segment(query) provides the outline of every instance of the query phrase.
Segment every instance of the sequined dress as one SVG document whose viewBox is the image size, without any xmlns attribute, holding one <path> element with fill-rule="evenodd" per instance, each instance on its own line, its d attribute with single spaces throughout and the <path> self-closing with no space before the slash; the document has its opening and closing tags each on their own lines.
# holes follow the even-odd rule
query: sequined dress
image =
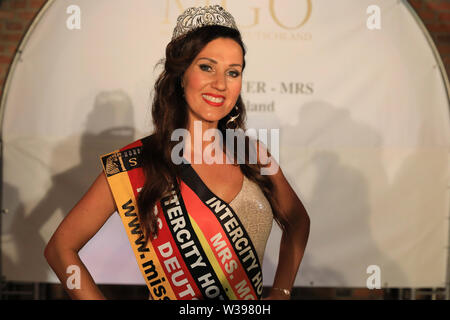
<svg viewBox="0 0 450 320">
<path fill-rule="evenodd" d="M 259 260 L 262 266 L 266 244 L 272 227 L 273 219 L 272 209 L 269 202 L 262 191 L 256 183 L 250 180 L 244 175 L 243 185 L 241 190 L 235 198 L 229 204 L 236 213 L 247 231 L 253 243 L 258 255 Z"/>
</svg>

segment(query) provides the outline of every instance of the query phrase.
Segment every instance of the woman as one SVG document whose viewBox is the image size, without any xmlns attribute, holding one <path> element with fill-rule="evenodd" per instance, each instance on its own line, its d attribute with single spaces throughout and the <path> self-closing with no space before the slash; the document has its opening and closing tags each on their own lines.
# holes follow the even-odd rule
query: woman
<svg viewBox="0 0 450 320">
<path fill-rule="evenodd" d="M 164 70 L 156 82 L 152 113 L 155 129 L 152 135 L 102 157 L 104 169 L 84 196 L 63 221 L 47 245 L 44 255 L 63 284 L 67 281 L 66 267 L 73 265 L 80 267 L 81 282 L 78 289 L 66 289 L 72 299 L 105 299 L 77 253 L 117 209 L 119 213 L 152 299 L 260 299 L 262 291 L 262 276 L 261 263 L 273 218 L 283 230 L 276 276 L 268 299 L 288 299 L 306 246 L 309 232 L 309 218 L 301 202 L 292 189 L 280 169 L 270 175 L 261 174 L 263 168 L 278 166 L 273 158 L 263 157 L 267 152 L 261 145 L 242 135 L 227 139 L 226 130 L 230 128 L 245 129 L 245 110 L 240 94 L 245 63 L 245 48 L 233 17 L 220 6 L 208 6 L 199 8 L 189 8 L 178 18 L 172 40 L 167 46 Z M 172 138 L 175 131 L 185 128 L 182 153 L 175 152 L 178 142 Z M 209 129 L 216 130 L 214 143 L 194 140 Z M 244 153 L 232 148 L 230 142 L 245 142 Z"/>
</svg>

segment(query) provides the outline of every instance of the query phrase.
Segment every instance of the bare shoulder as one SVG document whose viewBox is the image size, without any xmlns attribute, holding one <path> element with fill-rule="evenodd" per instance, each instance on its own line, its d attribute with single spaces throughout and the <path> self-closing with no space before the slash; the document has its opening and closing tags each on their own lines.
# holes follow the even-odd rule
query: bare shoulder
<svg viewBox="0 0 450 320">
<path fill-rule="evenodd" d="M 267 175 L 273 184 L 274 188 L 274 196 L 276 200 L 278 213 L 287 220 L 295 219 L 299 217 L 299 213 L 303 216 L 307 216 L 306 210 L 297 194 L 290 184 L 274 155 L 270 153 L 266 146 L 261 141 L 257 140 L 255 141 L 257 148 L 258 162 L 261 164 L 267 166 L 261 168 L 261 175 Z"/>
<path fill-rule="evenodd" d="M 116 208 L 113 196 L 106 177 L 106 176 L 103 170 L 97 177 L 91 186 L 82 198 L 79 203 L 82 207 L 85 205 L 91 209 L 99 209 L 103 211 L 110 211 L 114 212 Z"/>
<path fill-rule="evenodd" d="M 94 236 L 108 219 L 116 210 L 115 202 L 109 187 L 105 174 L 101 172 L 87 191 L 79 201 L 66 216 L 56 230 L 49 242 L 50 243 L 72 249 L 77 251 L 82 248 L 87 241 Z"/>
<path fill-rule="evenodd" d="M 262 165 L 261 172 L 262 175 L 266 175 L 273 176 L 278 176 L 281 172 L 276 156 L 272 154 L 264 143 L 258 139 L 250 138 L 250 158 L 253 152 L 256 154 L 257 163 Z"/>
</svg>

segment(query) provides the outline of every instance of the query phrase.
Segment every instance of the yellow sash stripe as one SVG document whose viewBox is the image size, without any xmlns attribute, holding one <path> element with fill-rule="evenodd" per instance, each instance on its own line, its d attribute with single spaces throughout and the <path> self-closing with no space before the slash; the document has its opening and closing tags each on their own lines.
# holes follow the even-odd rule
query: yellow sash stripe
<svg viewBox="0 0 450 320">
<path fill-rule="evenodd" d="M 128 224 L 131 221 L 137 217 L 126 217 L 125 214 L 126 210 L 122 209 L 122 205 L 126 203 L 131 199 L 132 201 L 131 205 L 135 207 L 135 211 L 137 215 L 137 205 L 132 186 L 127 172 L 120 172 L 107 178 L 115 200 L 119 214 L 124 225 L 130 244 L 135 255 L 141 272 L 145 280 L 150 292 L 155 300 L 153 288 L 149 282 L 154 281 L 157 279 L 148 280 L 143 265 L 148 261 L 152 260 L 159 278 L 169 279 L 166 275 L 159 261 L 155 251 L 150 241 L 145 246 L 150 250 L 146 252 L 139 252 L 138 250 L 139 246 L 134 241 L 139 238 L 140 235 L 134 234 L 131 233 L 131 229 Z M 170 285 L 166 280 L 165 282 L 159 283 L 158 286 L 164 286 L 166 292 L 165 296 L 166 296 L 173 300 L 177 299 L 175 294 Z M 144 254 L 145 258 L 141 258 L 142 254 Z"/>
<path fill-rule="evenodd" d="M 219 263 L 216 258 L 212 250 L 210 245 L 205 237 L 203 233 L 192 217 L 189 215 L 190 220 L 193 228 L 200 242 L 205 253 L 209 260 L 209 261 L 215 272 L 217 277 L 221 283 L 223 288 L 224 288 L 227 295 L 231 300 L 237 300 L 237 298 Z"/>
</svg>

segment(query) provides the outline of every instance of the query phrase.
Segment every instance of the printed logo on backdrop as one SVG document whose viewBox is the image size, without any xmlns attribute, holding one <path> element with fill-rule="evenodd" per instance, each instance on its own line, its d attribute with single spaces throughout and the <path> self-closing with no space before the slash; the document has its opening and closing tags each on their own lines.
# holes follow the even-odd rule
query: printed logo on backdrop
<svg viewBox="0 0 450 320">
<path fill-rule="evenodd" d="M 312 95 L 314 92 L 314 82 L 281 81 L 276 83 L 269 83 L 265 81 L 243 81 L 242 92 L 245 95 L 250 94 L 254 96 L 257 95 L 268 95 L 269 97 L 274 94 L 281 96 L 289 96 Z M 275 112 L 276 107 L 275 100 L 271 100 L 266 102 L 254 102 L 249 99 L 244 99 L 247 112 Z"/>
</svg>

